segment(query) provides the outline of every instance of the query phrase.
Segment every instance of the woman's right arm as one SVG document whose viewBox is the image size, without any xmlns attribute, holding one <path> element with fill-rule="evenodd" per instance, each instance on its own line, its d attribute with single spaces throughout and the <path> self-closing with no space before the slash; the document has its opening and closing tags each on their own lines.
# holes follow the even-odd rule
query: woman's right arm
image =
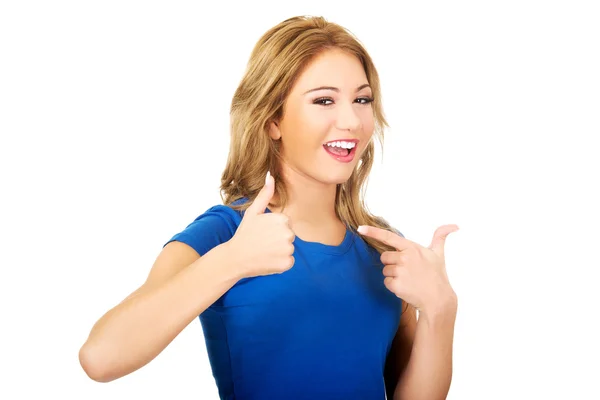
<svg viewBox="0 0 600 400">
<path fill-rule="evenodd" d="M 91 379 L 100 382 L 109 382 L 131 373 L 147 364 L 163 351 L 183 329 L 234 285 L 241 278 L 238 267 L 232 256 L 236 253 L 229 250 L 227 242 L 217 246 L 200 257 L 196 251 L 184 243 L 173 241 L 164 247 L 155 262 L 145 283 L 115 307 L 110 310 L 97 321 L 79 352 L 79 358 L 82 368 Z"/>
</svg>

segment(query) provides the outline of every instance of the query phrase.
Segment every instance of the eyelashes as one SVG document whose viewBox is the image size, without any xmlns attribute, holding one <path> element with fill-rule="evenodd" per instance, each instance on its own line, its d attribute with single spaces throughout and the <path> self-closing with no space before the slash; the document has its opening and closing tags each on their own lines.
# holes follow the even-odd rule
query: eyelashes
<svg viewBox="0 0 600 400">
<path fill-rule="evenodd" d="M 314 104 L 325 106 L 329 106 L 333 104 L 333 99 L 329 97 L 322 97 L 314 100 L 313 103 Z M 362 105 L 367 105 L 373 102 L 375 100 L 371 97 L 362 97 L 355 99 Z M 324 103 L 326 102 L 332 102 L 330 103 Z"/>
</svg>

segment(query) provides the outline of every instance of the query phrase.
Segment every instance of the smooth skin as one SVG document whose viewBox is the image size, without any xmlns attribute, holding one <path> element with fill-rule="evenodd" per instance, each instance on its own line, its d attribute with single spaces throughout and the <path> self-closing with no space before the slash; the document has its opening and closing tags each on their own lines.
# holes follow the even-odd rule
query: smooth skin
<svg viewBox="0 0 600 400">
<path fill-rule="evenodd" d="M 131 373 L 147 364 L 165 349 L 184 328 L 242 278 L 284 272 L 293 266 L 293 245 L 294 235 L 289 226 L 289 218 L 282 214 L 264 213 L 274 193 L 274 179 L 268 176 L 266 183 L 254 202 L 246 211 L 241 223 L 232 239 L 214 248 L 202 257 L 190 246 L 176 241 L 167 244 L 159 254 L 145 283 L 118 305 L 106 313 L 93 327 L 89 336 L 79 351 L 80 364 L 89 377 L 97 382 L 109 382 Z"/>
<path fill-rule="evenodd" d="M 281 140 L 284 158 L 282 166 L 284 178 L 290 194 L 290 201 L 283 212 L 290 217 L 295 234 L 306 241 L 316 241 L 328 244 L 340 244 L 346 230 L 335 215 L 335 197 L 336 185 L 344 182 L 349 178 L 372 136 L 374 129 L 374 118 L 370 100 L 372 92 L 360 61 L 354 56 L 339 50 L 329 50 L 317 57 L 302 73 L 286 100 L 282 120 L 270 123 L 270 135 L 273 140 Z M 395 336 L 390 354 L 386 364 L 385 379 L 387 397 L 395 399 L 445 399 L 449 390 L 452 373 L 452 346 L 457 304 L 456 295 L 447 281 L 445 270 L 439 267 L 440 255 L 443 264 L 443 246 L 440 254 L 439 244 L 456 226 L 443 226 L 433 235 L 437 258 L 429 257 L 426 262 L 416 257 L 404 258 L 413 252 L 405 248 L 408 241 L 402 242 L 404 246 L 394 254 L 384 253 L 381 258 L 386 267 L 385 273 L 396 274 L 395 266 L 411 265 L 410 273 L 421 270 L 405 289 L 400 282 L 405 276 L 382 275 L 388 289 L 410 304 L 408 310 L 401 315 L 399 328 Z M 355 159 L 349 163 L 340 163 L 326 153 L 322 146 L 330 140 L 355 139 L 359 140 Z M 366 226 L 363 233 L 378 240 L 398 244 L 402 238 L 394 233 Z M 411 242 L 414 249 L 423 249 L 418 244 Z M 420 309 L 418 322 L 415 309 Z"/>
<path fill-rule="evenodd" d="M 389 397 L 395 399 L 445 399 L 449 391 L 452 375 L 452 352 L 455 320 L 457 311 L 457 297 L 449 282 L 445 265 L 444 245 L 449 234 L 458 230 L 458 225 L 442 225 L 435 231 L 431 244 L 426 248 L 400 236 L 393 232 L 370 226 L 360 226 L 358 232 L 391 246 L 396 250 L 383 252 L 380 259 L 384 265 L 383 273 L 385 286 L 393 293 L 410 304 L 410 312 L 402 316 L 401 323 L 394 341 L 387 365 L 386 377 L 392 381 L 386 387 Z M 414 315 L 415 309 L 419 310 L 418 323 Z M 394 375 L 397 380 L 394 386 Z"/>
<path fill-rule="evenodd" d="M 145 283 L 122 302 L 104 315 L 95 325 L 80 351 L 81 366 L 92 379 L 103 382 L 111 381 L 137 370 L 152 360 L 192 321 L 243 277 L 281 273 L 293 267 L 293 238 L 333 245 L 341 243 L 345 234 L 345 227 L 335 214 L 335 187 L 349 178 L 373 134 L 374 119 L 370 101 L 372 94 L 360 61 L 356 57 L 339 50 L 328 50 L 320 55 L 303 71 L 285 102 L 283 117 L 269 125 L 269 135 L 274 140 L 280 140 L 283 157 L 282 174 L 290 197 L 284 211 L 271 205 L 276 198 L 272 177 L 267 177 L 265 186 L 244 217 L 240 226 L 231 240 L 216 247 L 201 257 L 191 247 L 179 242 L 173 242 L 164 247 L 158 256 Z M 411 304 L 408 311 L 402 315 L 385 371 L 386 390 L 390 399 L 445 399 L 451 379 L 452 339 L 456 309 L 456 295 L 442 278 L 439 243 L 449 232 L 447 227 L 435 233 L 436 258 L 430 254 L 425 258 L 415 257 L 415 249 L 423 250 L 420 246 L 389 232 L 367 227 L 363 234 L 394 244 L 398 252 L 386 252 L 381 256 L 386 268 L 383 277 L 388 289 Z M 345 139 L 358 139 L 354 161 L 341 163 L 326 153 L 323 147 L 324 142 Z M 416 307 L 420 310 L 418 322 L 415 313 Z M 267 206 L 273 213 L 263 213 Z"/>
</svg>

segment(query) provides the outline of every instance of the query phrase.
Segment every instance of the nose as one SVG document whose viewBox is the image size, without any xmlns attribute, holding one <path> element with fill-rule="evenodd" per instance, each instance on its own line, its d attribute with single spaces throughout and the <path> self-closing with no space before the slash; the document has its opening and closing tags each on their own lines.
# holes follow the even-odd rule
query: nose
<svg viewBox="0 0 600 400">
<path fill-rule="evenodd" d="M 338 107 L 337 126 L 338 129 L 343 130 L 356 131 L 361 125 L 361 120 L 359 116 L 354 108 L 352 103 L 350 104 L 344 103 L 342 106 Z"/>
</svg>

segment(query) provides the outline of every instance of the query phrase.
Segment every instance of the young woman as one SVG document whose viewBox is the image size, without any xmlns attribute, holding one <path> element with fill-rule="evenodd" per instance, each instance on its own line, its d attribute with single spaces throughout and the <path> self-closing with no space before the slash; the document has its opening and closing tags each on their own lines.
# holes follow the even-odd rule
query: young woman
<svg viewBox="0 0 600 400">
<path fill-rule="evenodd" d="M 282 22 L 265 33 L 254 48 L 245 74 L 234 95 L 231 107 L 231 147 L 221 186 L 224 204 L 209 208 L 167 242 L 155 262 L 145 283 L 95 324 L 79 355 L 82 366 L 91 379 L 107 382 L 133 372 L 153 360 L 194 318 L 200 318 L 214 377 L 222 399 L 386 399 L 445 399 L 451 382 L 452 346 L 457 300 L 446 275 L 443 250 L 446 236 L 459 227 L 450 224 L 438 228 L 428 249 L 410 241 L 383 220 L 368 213 L 360 194 L 373 162 L 375 138 L 381 139 L 386 122 L 382 110 L 378 75 L 371 59 L 360 43 L 342 27 L 320 18 L 295 17 Z"/>
</svg>

